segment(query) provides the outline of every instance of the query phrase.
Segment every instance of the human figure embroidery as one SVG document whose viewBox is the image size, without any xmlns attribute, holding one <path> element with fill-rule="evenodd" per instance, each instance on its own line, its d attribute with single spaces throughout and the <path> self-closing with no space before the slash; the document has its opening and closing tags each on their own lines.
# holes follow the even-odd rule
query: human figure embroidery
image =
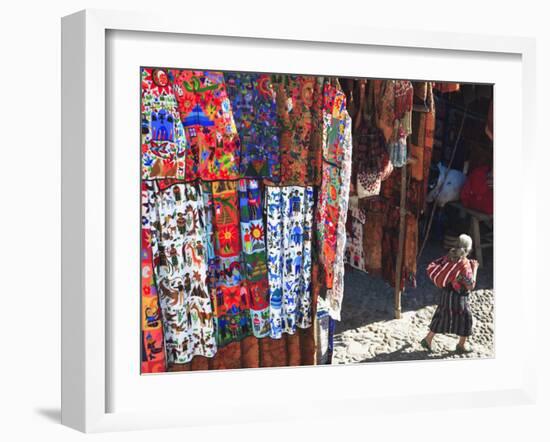
<svg viewBox="0 0 550 442">
<path fill-rule="evenodd" d="M 476 260 L 467 258 L 472 248 L 472 240 L 467 234 L 461 234 L 458 239 L 456 248 L 451 248 L 446 256 L 439 258 L 428 265 L 427 272 L 430 279 L 437 287 L 442 289 L 438 306 L 432 318 L 427 336 L 421 341 L 421 345 L 430 352 L 433 338 L 437 333 L 448 333 L 458 335 L 459 341 L 456 347 L 456 353 L 466 353 L 472 351 L 465 347 L 467 337 L 472 335 L 472 315 L 469 307 L 468 296 L 474 288 L 479 264 Z"/>
</svg>

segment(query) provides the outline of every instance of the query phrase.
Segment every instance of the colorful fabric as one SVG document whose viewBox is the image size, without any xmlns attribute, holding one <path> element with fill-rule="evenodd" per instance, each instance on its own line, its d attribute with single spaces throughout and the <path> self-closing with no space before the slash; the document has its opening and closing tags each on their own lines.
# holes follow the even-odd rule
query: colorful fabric
<svg viewBox="0 0 550 442">
<path fill-rule="evenodd" d="M 338 121 L 340 134 L 344 126 L 343 132 L 338 141 L 338 151 L 342 154 L 341 162 L 340 175 L 341 183 L 338 198 L 338 216 L 336 234 L 337 239 L 333 269 L 333 281 L 332 288 L 327 289 L 327 297 L 329 304 L 329 314 L 333 320 L 340 320 L 340 315 L 344 293 L 344 259 L 346 240 L 346 225 L 351 174 L 352 138 L 352 124 L 351 119 L 344 109 L 344 115 Z"/>
<path fill-rule="evenodd" d="M 279 135 L 279 130 L 277 122 L 277 109 L 274 89 L 270 75 L 261 74 L 228 72 L 224 74 L 228 94 L 230 99 L 235 122 L 241 143 L 240 170 L 244 177 L 257 178 L 266 178 L 274 182 L 278 182 L 280 178 Z"/>
<path fill-rule="evenodd" d="M 344 261 L 352 267 L 362 271 L 366 271 L 365 263 L 364 244 L 363 239 L 364 235 L 363 231 L 366 220 L 366 211 L 358 207 L 358 197 L 349 197 L 349 205 L 346 228 L 346 243 Z"/>
<path fill-rule="evenodd" d="M 319 185 L 321 178 L 321 154 L 323 85 L 324 81 L 323 77 L 289 75 L 279 77 L 276 83 L 277 112 L 280 128 L 281 185 Z"/>
<path fill-rule="evenodd" d="M 151 212 L 154 210 L 151 199 L 152 194 L 151 183 L 146 182 L 142 182 L 142 215 L 141 238 L 141 326 L 142 358 L 141 373 L 162 372 L 166 371 L 164 340 L 160 309 L 158 299 L 158 295 L 154 279 L 152 253 L 152 239 L 150 219 Z"/>
<path fill-rule="evenodd" d="M 361 128 L 358 135 L 355 139 L 355 145 L 358 151 L 356 156 L 357 164 L 357 194 L 360 199 L 373 197 L 379 195 L 382 181 L 388 177 L 393 170 L 393 166 L 388 155 L 383 135 L 378 129 L 374 128 Z"/>
<path fill-rule="evenodd" d="M 214 335 L 213 312 L 206 282 L 207 270 L 204 224 L 204 205 L 201 189 L 198 184 L 174 184 L 162 191 L 157 183 L 153 183 L 154 195 L 154 210 L 151 214 L 151 221 L 153 260 L 154 273 L 158 289 L 164 329 L 167 360 L 171 364 L 187 363 L 196 355 L 213 357 L 217 348 Z"/>
<path fill-rule="evenodd" d="M 346 121 L 350 118 L 345 110 L 345 94 L 328 83 L 325 87 L 325 100 L 323 104 L 323 144 L 322 181 L 319 193 L 316 218 L 318 243 L 320 247 L 319 260 L 324 269 L 326 288 L 330 290 L 333 286 L 334 272 L 334 265 L 337 254 L 337 231 L 340 214 L 340 196 L 344 197 L 346 207 L 349 190 L 349 183 L 344 182 L 341 168 L 345 147 L 351 148 L 351 124 L 348 134 Z M 343 217 L 347 216 L 347 207 Z M 347 190 L 343 191 L 342 187 Z"/>
<path fill-rule="evenodd" d="M 239 178 L 240 150 L 240 141 L 234 121 L 231 105 L 226 89 L 223 74 L 219 72 L 182 70 L 176 71 L 173 87 L 177 101 L 181 119 L 190 146 L 186 157 L 185 178 L 189 181 L 198 178 L 209 181 Z"/>
<path fill-rule="evenodd" d="M 493 214 L 493 191 L 489 184 L 489 177 L 492 172 L 492 168 L 489 166 L 480 166 L 470 171 L 468 175 L 465 183 L 461 191 L 460 198 L 464 207 L 488 214 Z"/>
<path fill-rule="evenodd" d="M 201 186 L 203 198 L 204 210 L 204 240 L 206 249 L 207 269 L 207 284 L 213 312 L 214 322 L 214 336 L 218 337 L 218 328 L 217 293 L 217 283 L 219 275 L 219 258 L 216 254 L 215 250 L 214 225 L 214 203 L 212 191 L 212 182 L 201 182 Z"/>
<path fill-rule="evenodd" d="M 178 104 L 175 97 L 172 85 L 173 77 L 173 72 L 165 69 L 141 68 L 141 125 L 142 179 L 173 178 L 183 179 L 185 175 L 185 157 L 187 146 L 186 136 L 182 126 L 178 110 Z"/>
<path fill-rule="evenodd" d="M 473 261 L 466 258 L 454 261 L 446 256 L 444 256 L 430 263 L 427 267 L 427 273 L 430 280 L 439 288 L 449 288 L 456 292 L 469 291 L 473 290 L 475 286 L 474 267 Z"/>
<path fill-rule="evenodd" d="M 454 334 L 460 336 L 471 336 L 473 327 L 473 317 L 468 300 L 468 293 L 460 292 L 455 292 L 449 289 L 442 289 L 437 307 L 429 326 L 430 331 L 434 333 L 439 333 Z"/>
<path fill-rule="evenodd" d="M 458 92 L 460 89 L 460 83 L 446 82 L 435 82 L 433 86 L 433 87 L 441 92 L 445 93 Z"/>
<path fill-rule="evenodd" d="M 314 200 L 313 188 L 293 186 L 280 187 L 266 186 L 267 243 L 268 273 L 270 300 L 270 323 L 271 327 L 270 336 L 275 339 L 281 338 L 283 333 L 294 334 L 297 327 L 306 328 L 312 324 L 311 287 L 311 242 Z"/>
<path fill-rule="evenodd" d="M 211 183 L 214 205 L 214 241 L 216 254 L 219 258 L 219 266 L 216 279 L 217 342 L 220 347 L 228 344 L 233 341 L 239 341 L 250 334 L 249 295 L 246 281 L 243 276 L 243 270 L 241 260 L 241 249 L 239 211 L 239 201 L 236 181 L 216 181 Z"/>
<path fill-rule="evenodd" d="M 265 242 L 265 230 L 263 216 L 260 182 L 256 180 L 240 179 L 238 185 L 240 216 L 240 224 L 244 269 L 250 300 L 250 315 L 254 337 L 262 338 L 269 335 L 269 308 L 266 247 Z"/>
</svg>

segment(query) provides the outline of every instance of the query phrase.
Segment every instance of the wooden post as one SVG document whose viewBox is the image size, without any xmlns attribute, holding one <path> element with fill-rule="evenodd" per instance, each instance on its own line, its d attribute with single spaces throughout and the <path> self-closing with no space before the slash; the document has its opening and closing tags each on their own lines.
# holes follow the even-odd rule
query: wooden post
<svg viewBox="0 0 550 442">
<path fill-rule="evenodd" d="M 395 285 L 394 300 L 394 314 L 396 319 L 401 319 L 401 294 L 402 296 L 401 285 L 402 269 L 404 250 L 405 231 L 406 211 L 406 194 L 407 188 L 406 184 L 407 178 L 407 163 L 401 167 L 401 183 L 400 206 L 400 220 L 399 229 L 398 248 Z"/>
</svg>

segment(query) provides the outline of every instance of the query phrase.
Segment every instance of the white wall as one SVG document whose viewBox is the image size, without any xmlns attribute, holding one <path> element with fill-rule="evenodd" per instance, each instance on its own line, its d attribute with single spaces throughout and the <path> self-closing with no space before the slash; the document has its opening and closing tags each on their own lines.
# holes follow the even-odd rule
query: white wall
<svg viewBox="0 0 550 442">
<path fill-rule="evenodd" d="M 550 161 L 547 131 L 550 69 L 550 37 L 547 13 L 540 2 L 527 0 L 512 3 L 517 7 L 505 6 L 500 3 L 464 0 L 455 2 L 398 0 L 372 3 L 347 1 L 317 2 L 307 5 L 295 1 L 269 1 L 269 7 L 259 7 L 260 2 L 210 0 L 206 2 L 164 1 L 41 1 L 20 0 L 3 2 L 0 12 L 1 82 L 0 128 L 3 134 L 1 143 L 3 190 L 0 224 L 3 240 L 0 244 L 0 264 L 2 308 L 2 352 L 0 370 L 1 430 L 3 438 L 7 431 L 12 432 L 12 441 L 28 437 L 79 439 L 83 436 L 58 425 L 60 349 L 60 193 L 60 17 L 86 7 L 143 10 L 159 8 L 169 14 L 182 13 L 182 26 L 187 18 L 207 20 L 208 14 L 224 15 L 230 10 L 238 10 L 262 20 L 285 22 L 287 15 L 301 16 L 306 21 L 316 21 L 335 30 L 349 22 L 369 24 L 379 27 L 437 30 L 491 34 L 506 34 L 537 37 L 539 100 L 537 104 L 540 148 L 540 171 L 532 182 L 541 189 L 548 189 L 542 167 Z M 462 425 L 471 425 L 473 440 L 489 437 L 507 436 L 524 440 L 542 440 L 543 436 L 536 436 L 537 429 L 542 431 L 544 420 L 542 407 L 523 407 L 441 413 L 431 416 L 412 414 L 396 416 L 381 416 L 374 422 L 319 422 L 314 425 L 316 438 L 338 440 L 344 434 L 368 435 L 370 439 L 408 436 L 413 440 L 431 440 L 443 431 L 447 440 L 463 439 Z M 102 440 L 122 439 L 145 440 L 154 437 L 194 437 L 206 440 L 214 436 L 232 440 L 247 438 L 283 439 L 281 432 L 253 426 L 242 428 L 166 431 L 156 436 L 148 432 L 97 436 Z M 311 433 L 300 422 L 286 428 L 285 434 L 300 433 L 309 440 Z M 545 376 L 539 381 L 548 406 L 548 382 Z M 542 231 L 543 220 L 539 224 L 541 241 L 547 241 L 548 233 Z M 538 312 L 548 311 L 548 303 L 545 299 Z M 547 260 L 542 254 L 541 242 L 538 263 Z M 541 343 L 541 349 L 548 353 L 548 342 Z M 545 368 L 548 374 L 548 357 L 544 355 Z"/>
</svg>

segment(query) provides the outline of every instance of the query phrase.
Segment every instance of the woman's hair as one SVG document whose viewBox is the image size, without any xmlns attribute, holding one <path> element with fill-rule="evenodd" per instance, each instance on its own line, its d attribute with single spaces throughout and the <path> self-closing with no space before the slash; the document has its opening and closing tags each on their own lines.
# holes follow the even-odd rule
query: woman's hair
<svg viewBox="0 0 550 442">
<path fill-rule="evenodd" d="M 465 257 L 471 252 L 472 248 L 472 240 L 470 236 L 465 234 L 461 234 L 457 239 L 456 246 L 450 249 L 447 256 L 452 260 L 456 261 Z"/>
</svg>

